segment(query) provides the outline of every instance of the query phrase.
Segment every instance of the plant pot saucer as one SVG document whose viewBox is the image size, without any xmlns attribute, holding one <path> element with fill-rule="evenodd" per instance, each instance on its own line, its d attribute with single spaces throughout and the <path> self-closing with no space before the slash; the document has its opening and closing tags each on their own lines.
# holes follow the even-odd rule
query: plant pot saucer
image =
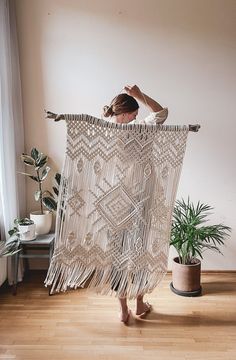
<svg viewBox="0 0 236 360">
<path fill-rule="evenodd" d="M 202 287 L 200 286 L 201 287 L 197 290 L 193 291 L 184 291 L 178 290 L 175 288 L 174 287 L 172 282 L 171 281 L 170 286 L 171 291 L 178 295 L 188 297 L 194 297 L 201 296 L 202 294 Z"/>
</svg>

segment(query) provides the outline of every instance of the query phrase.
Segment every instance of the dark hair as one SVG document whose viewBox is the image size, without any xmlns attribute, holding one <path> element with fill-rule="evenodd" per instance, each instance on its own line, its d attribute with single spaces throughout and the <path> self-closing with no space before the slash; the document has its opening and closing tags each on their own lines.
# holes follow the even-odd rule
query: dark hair
<svg viewBox="0 0 236 360">
<path fill-rule="evenodd" d="M 104 117 L 110 117 L 115 115 L 119 115 L 123 113 L 131 113 L 138 109 L 139 105 L 137 101 L 131 96 L 127 94 L 123 93 L 115 97 L 112 101 L 110 105 L 111 106 L 104 106 L 103 109 L 103 113 Z"/>
</svg>

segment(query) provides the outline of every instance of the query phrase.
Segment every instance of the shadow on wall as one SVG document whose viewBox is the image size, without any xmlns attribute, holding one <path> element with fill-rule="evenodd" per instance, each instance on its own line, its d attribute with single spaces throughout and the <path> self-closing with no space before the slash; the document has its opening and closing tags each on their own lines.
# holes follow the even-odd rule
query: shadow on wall
<svg viewBox="0 0 236 360">
<path fill-rule="evenodd" d="M 43 151 L 48 148 L 47 130 L 44 121 L 45 117 L 44 110 L 44 100 L 45 96 L 44 92 L 43 79 L 42 48 L 43 40 L 42 23 L 40 20 L 40 16 L 41 8 L 39 2 L 35 2 L 35 6 L 29 6 L 28 11 L 27 18 L 20 13 L 24 11 L 24 7 L 20 6 L 19 2 L 16 2 L 17 25 L 19 42 L 20 63 L 23 101 L 23 111 L 25 136 L 28 146 L 30 143 L 30 148 L 25 149 L 25 151 L 29 151 L 31 147 L 36 147 L 41 143 L 43 138 L 44 145 L 44 149 L 40 149 Z M 30 22 L 23 25 L 20 21 L 26 21 Z M 32 22 L 32 18 L 35 20 Z"/>
</svg>

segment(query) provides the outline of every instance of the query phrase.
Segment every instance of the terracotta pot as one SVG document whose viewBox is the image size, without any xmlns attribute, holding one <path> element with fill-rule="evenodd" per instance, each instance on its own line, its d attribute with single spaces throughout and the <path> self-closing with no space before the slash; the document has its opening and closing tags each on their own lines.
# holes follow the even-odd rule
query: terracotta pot
<svg viewBox="0 0 236 360">
<path fill-rule="evenodd" d="M 172 268 L 172 277 L 173 283 L 172 281 L 171 287 L 172 291 L 173 291 L 179 295 L 188 296 L 197 296 L 201 294 L 201 286 L 200 282 L 201 268 L 201 261 L 195 258 L 195 263 L 190 265 L 184 265 L 179 263 L 179 258 L 177 257 L 173 259 Z"/>
</svg>

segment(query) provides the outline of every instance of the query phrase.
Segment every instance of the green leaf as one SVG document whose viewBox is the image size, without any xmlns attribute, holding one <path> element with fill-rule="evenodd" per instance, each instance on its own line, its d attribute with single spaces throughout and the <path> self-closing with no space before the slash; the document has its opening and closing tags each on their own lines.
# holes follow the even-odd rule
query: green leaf
<svg viewBox="0 0 236 360">
<path fill-rule="evenodd" d="M 39 183 L 41 180 L 37 177 L 32 175 L 28 176 L 33 180 Z"/>
<path fill-rule="evenodd" d="M 15 235 L 11 237 L 5 242 L 4 247 L 1 247 L 0 252 L 0 257 L 3 256 L 11 256 L 15 254 L 17 252 L 21 250 L 20 248 L 19 250 L 19 238 Z"/>
<path fill-rule="evenodd" d="M 36 162 L 37 160 L 39 155 L 39 151 L 35 148 L 32 148 L 31 152 L 31 156 Z"/>
<path fill-rule="evenodd" d="M 1 249 L 0 253 L 0 257 L 2 256 L 6 257 L 7 256 L 11 256 L 20 251 L 21 251 L 21 247 L 19 250 L 19 240 L 17 236 L 15 235 L 13 235 L 7 240 L 4 247 L 2 248 Z"/>
<path fill-rule="evenodd" d="M 14 220 L 14 224 L 17 225 L 29 225 L 34 223 L 31 219 L 27 218 L 17 218 Z"/>
<path fill-rule="evenodd" d="M 58 188 L 54 187 L 53 186 L 53 190 L 56 196 L 60 195 L 59 194 L 59 192 Z"/>
<path fill-rule="evenodd" d="M 43 201 L 43 205 L 48 209 L 51 211 L 56 211 L 57 207 L 57 203 L 56 202 L 53 198 L 49 197 L 44 197 L 42 201 Z"/>
<path fill-rule="evenodd" d="M 48 166 L 46 166 L 45 170 L 44 168 L 42 172 L 41 181 L 42 181 L 46 178 L 50 170 L 50 167 Z"/>
<path fill-rule="evenodd" d="M 28 155 L 23 153 L 21 156 L 21 160 L 27 165 L 29 166 L 33 166 L 35 165 L 35 161 L 34 160 L 31 156 Z"/>
<path fill-rule="evenodd" d="M 54 178 L 55 178 L 56 183 L 59 187 L 60 186 L 61 180 L 61 174 L 60 173 L 56 173 Z"/>
<path fill-rule="evenodd" d="M 14 228 L 8 231 L 8 233 L 10 236 L 11 237 L 15 234 L 19 233 L 18 232 L 18 229 L 19 228 L 15 227 Z"/>
<path fill-rule="evenodd" d="M 6 249 L 5 252 L 1 253 L 0 255 L 3 257 L 7 257 L 12 256 L 21 251 L 23 249 L 19 248 L 21 249 L 10 249 L 12 250 Z"/>
<path fill-rule="evenodd" d="M 40 154 L 36 162 L 36 166 L 40 168 L 41 168 L 47 163 L 48 159 L 48 158 L 45 154 L 41 153 Z"/>
<path fill-rule="evenodd" d="M 13 234 L 8 240 L 7 238 L 5 245 L 8 246 L 9 244 L 13 244 L 20 241 L 19 240 L 19 239 L 17 235 L 19 234 Z"/>
</svg>

